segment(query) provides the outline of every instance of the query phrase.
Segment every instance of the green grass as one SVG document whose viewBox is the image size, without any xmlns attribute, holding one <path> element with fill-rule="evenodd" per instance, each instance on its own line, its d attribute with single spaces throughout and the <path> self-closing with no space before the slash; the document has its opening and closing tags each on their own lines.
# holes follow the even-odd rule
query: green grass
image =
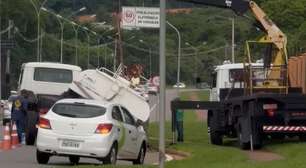
<svg viewBox="0 0 306 168">
<path fill-rule="evenodd" d="M 173 149 L 190 153 L 192 155 L 184 160 L 167 162 L 166 165 L 167 168 L 204 168 L 202 167 L 211 168 L 301 168 L 306 167 L 306 143 L 300 143 L 296 141 L 282 143 L 278 142 L 270 143 L 265 145 L 264 149 L 278 154 L 284 157 L 284 160 L 270 161 L 255 161 L 251 160 L 246 156 L 245 152 L 241 150 L 236 146 L 234 141 L 227 140 L 224 146 L 217 146 L 209 144 L 206 123 L 201 122 L 196 119 L 196 114 L 192 111 L 187 111 L 184 117 L 184 134 L 185 142 L 174 145 L 170 145 L 172 136 L 171 131 L 171 122 L 166 123 L 166 139 L 168 149 Z M 150 145 L 157 147 L 158 145 L 158 136 L 159 128 L 157 123 L 150 125 L 149 129 Z M 199 92 L 197 94 L 201 100 L 207 100 L 208 96 L 207 93 Z M 183 100 L 186 100 L 190 98 L 190 92 L 184 92 L 180 95 Z M 91 166 L 80 166 L 80 168 L 88 168 Z M 134 166 L 115 166 L 118 167 L 136 167 Z M 141 166 L 148 168 L 153 166 Z M 96 165 L 91 167 L 97 167 Z M 107 168 L 107 166 L 102 166 Z"/>
<path fill-rule="evenodd" d="M 217 146 L 209 144 L 206 123 L 197 121 L 195 113 L 189 110 L 185 115 L 184 122 L 184 136 L 186 142 L 170 146 L 168 142 L 167 148 L 188 152 L 192 155 L 190 157 L 180 161 L 173 161 L 165 164 L 167 168 L 184 168 L 188 167 L 193 168 L 200 168 L 204 167 L 211 168 L 278 168 L 306 168 L 306 143 L 300 143 L 296 141 L 286 142 L 282 143 L 278 142 L 269 143 L 265 145 L 264 149 L 278 154 L 284 157 L 284 160 L 268 161 L 254 161 L 249 159 L 245 153 L 236 146 L 235 141 L 226 140 L 225 145 L 223 146 Z M 151 125 L 150 130 L 150 136 L 158 136 L 158 125 Z M 182 92 L 180 96 L 184 100 L 190 99 L 190 95 L 195 93 Z M 171 130 L 170 123 L 166 123 L 167 129 L 166 135 L 167 139 L 171 139 Z M 208 94 L 204 92 L 196 93 L 201 100 L 207 100 Z"/>
</svg>

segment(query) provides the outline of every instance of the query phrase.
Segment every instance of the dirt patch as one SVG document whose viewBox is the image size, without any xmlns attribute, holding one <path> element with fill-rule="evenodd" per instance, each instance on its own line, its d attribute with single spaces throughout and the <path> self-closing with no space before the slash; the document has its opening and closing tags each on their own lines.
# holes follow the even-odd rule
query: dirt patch
<svg viewBox="0 0 306 168">
<path fill-rule="evenodd" d="M 200 121 L 207 121 L 207 110 L 196 110 L 197 120 Z M 190 98 L 192 101 L 198 101 L 200 100 L 196 94 L 195 93 L 191 93 Z"/>
<path fill-rule="evenodd" d="M 248 157 L 250 160 L 259 161 L 269 161 L 280 160 L 284 159 L 284 157 L 278 154 L 271 152 L 263 150 L 258 150 L 256 151 L 245 151 L 245 153 Z"/>
<path fill-rule="evenodd" d="M 168 154 L 172 157 L 173 157 L 173 160 L 181 160 L 185 159 L 190 156 L 191 156 L 191 154 L 186 152 L 181 151 L 171 150 L 167 149 L 166 152 Z"/>
</svg>

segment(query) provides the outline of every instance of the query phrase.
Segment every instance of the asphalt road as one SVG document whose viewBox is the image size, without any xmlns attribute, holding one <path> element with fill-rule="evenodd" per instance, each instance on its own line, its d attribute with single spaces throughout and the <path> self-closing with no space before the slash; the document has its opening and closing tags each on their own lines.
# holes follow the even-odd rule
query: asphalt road
<svg viewBox="0 0 306 168">
<path fill-rule="evenodd" d="M 155 107 L 151 113 L 150 114 L 150 122 L 155 122 L 159 121 L 159 105 L 158 103 L 159 95 L 155 95 L 157 96 L 150 96 L 149 102 L 151 107 Z M 177 90 L 173 89 L 169 89 L 167 90 L 166 91 L 166 121 L 171 121 L 171 114 L 170 103 L 173 99 L 177 97 L 178 93 Z"/>
<path fill-rule="evenodd" d="M 52 168 L 56 166 L 70 166 L 70 164 L 68 158 L 64 157 L 51 157 L 49 163 L 46 165 L 39 165 L 36 161 L 36 148 L 33 146 L 23 146 L 18 148 L 7 151 L 0 151 L 0 168 Z M 147 154 L 145 160 L 145 164 L 150 164 L 150 165 L 158 163 L 158 153 L 156 152 L 147 152 Z M 102 162 L 99 161 L 95 159 L 81 158 L 80 161 L 80 165 L 102 165 Z M 117 164 L 120 165 L 132 165 L 132 163 L 131 162 L 123 161 L 118 161 Z"/>
</svg>

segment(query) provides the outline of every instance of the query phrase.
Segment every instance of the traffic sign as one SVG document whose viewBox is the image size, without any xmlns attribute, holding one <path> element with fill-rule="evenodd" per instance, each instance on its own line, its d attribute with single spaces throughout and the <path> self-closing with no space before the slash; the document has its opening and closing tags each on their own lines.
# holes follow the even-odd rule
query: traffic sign
<svg viewBox="0 0 306 168">
<path fill-rule="evenodd" d="M 160 10 L 159 8 L 145 7 L 122 7 L 122 26 L 124 27 L 131 28 L 159 28 L 160 26 L 160 18 L 159 16 Z"/>
<path fill-rule="evenodd" d="M 159 76 L 154 76 L 152 79 L 152 84 L 155 86 L 159 86 L 160 81 Z"/>
</svg>

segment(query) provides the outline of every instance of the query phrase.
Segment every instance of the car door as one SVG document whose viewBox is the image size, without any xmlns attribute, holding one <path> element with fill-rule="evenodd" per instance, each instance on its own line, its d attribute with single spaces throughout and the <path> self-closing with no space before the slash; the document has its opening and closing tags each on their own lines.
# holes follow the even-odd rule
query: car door
<svg viewBox="0 0 306 168">
<path fill-rule="evenodd" d="M 114 121 L 114 126 L 115 124 L 117 128 L 116 128 L 119 135 L 118 146 L 118 155 L 121 157 L 125 157 L 125 154 L 126 156 L 128 152 L 125 149 L 127 145 L 125 141 L 126 141 L 125 129 L 123 123 L 124 122 L 121 110 L 120 110 L 119 106 L 116 106 L 116 105 L 112 107 L 112 113 L 111 113 L 113 121 Z"/>
<path fill-rule="evenodd" d="M 124 127 L 126 128 L 125 133 L 126 131 L 126 144 L 128 144 L 127 148 L 126 149 L 128 156 L 128 157 L 133 159 L 133 158 L 137 157 L 138 153 L 137 144 L 138 131 L 136 127 L 136 123 L 134 118 L 130 113 L 125 107 L 120 106 L 121 109 L 124 117 Z"/>
</svg>

